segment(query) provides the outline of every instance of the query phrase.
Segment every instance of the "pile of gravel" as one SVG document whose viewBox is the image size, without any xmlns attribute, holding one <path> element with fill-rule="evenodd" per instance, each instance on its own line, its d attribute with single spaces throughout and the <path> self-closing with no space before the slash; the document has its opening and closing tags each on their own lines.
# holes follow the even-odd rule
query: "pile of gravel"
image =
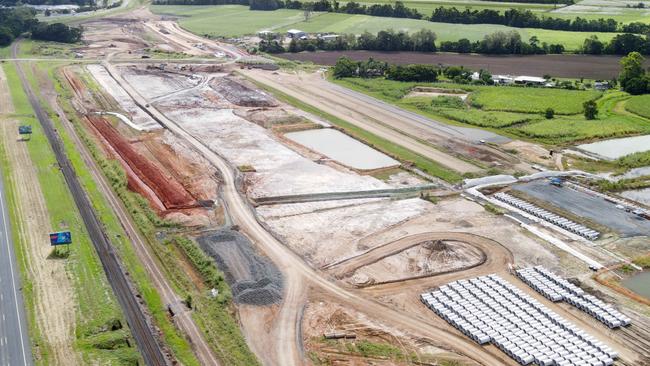
<svg viewBox="0 0 650 366">
<path fill-rule="evenodd" d="M 257 253 L 248 239 L 238 232 L 230 230 L 221 230 L 198 237 L 198 243 L 207 254 L 214 258 L 219 268 L 223 271 L 232 291 L 234 300 L 237 303 L 263 306 L 281 301 L 283 292 L 283 280 L 281 272 L 269 259 Z"/>
</svg>

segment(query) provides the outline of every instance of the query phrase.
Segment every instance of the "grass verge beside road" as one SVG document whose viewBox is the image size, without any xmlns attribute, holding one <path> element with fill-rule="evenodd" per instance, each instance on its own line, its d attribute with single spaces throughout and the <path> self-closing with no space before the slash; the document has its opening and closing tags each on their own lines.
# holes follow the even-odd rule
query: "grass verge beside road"
<svg viewBox="0 0 650 366">
<path fill-rule="evenodd" d="M 14 65 L 4 64 L 5 69 L 16 111 L 16 118 L 32 125 L 33 133 L 30 141 L 26 142 L 31 159 L 37 171 L 39 181 L 28 183 L 40 184 L 47 206 L 51 220 L 51 231 L 70 230 L 73 234 L 74 242 L 70 247 L 69 253 L 65 259 L 67 272 L 72 281 L 76 297 L 77 328 L 75 334 L 77 341 L 73 346 L 79 351 L 86 362 L 108 364 L 131 364 L 138 362 L 139 356 L 136 350 L 127 344 L 134 344 L 128 332 L 120 332 L 120 328 L 126 325 L 103 269 L 62 175 L 59 170 L 53 153 L 40 125 L 34 115 L 20 82 Z M 36 314 L 33 301 L 28 301 L 27 305 L 33 307 L 26 312 L 30 315 L 30 324 L 35 324 L 34 316 L 45 316 L 46 314 Z M 102 337 L 112 338 L 113 348 L 103 348 Z M 53 345 L 39 344 L 46 351 L 41 354 L 47 357 L 47 349 Z M 45 358 L 36 363 L 49 364 Z M 28 277 L 30 273 L 23 273 L 23 277 Z M 21 245 L 35 245 L 25 243 L 21 241 Z"/>
<path fill-rule="evenodd" d="M 461 181 L 463 177 L 459 174 L 439 164 L 401 146 L 392 143 L 363 129 L 301 101 L 276 89 L 251 79 L 248 79 L 262 89 L 265 90 L 284 102 L 302 110 L 320 117 L 330 122 L 355 138 L 362 141 L 368 145 L 381 151 L 389 155 L 406 164 L 412 164 L 417 168 L 428 174 L 439 178 L 450 183 L 457 183 Z"/>
</svg>

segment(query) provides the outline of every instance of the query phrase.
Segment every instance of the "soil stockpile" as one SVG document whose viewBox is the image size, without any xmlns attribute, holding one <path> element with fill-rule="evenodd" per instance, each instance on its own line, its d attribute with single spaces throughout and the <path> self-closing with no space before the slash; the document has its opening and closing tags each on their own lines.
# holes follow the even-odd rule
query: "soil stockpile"
<svg viewBox="0 0 650 366">
<path fill-rule="evenodd" d="M 238 106 L 251 107 L 274 107 L 278 105 L 274 98 L 266 94 L 248 87 L 232 79 L 232 78 L 225 77 L 223 78 L 216 78 L 211 81 L 210 86 L 218 93 L 225 97 L 229 102 Z"/>
<path fill-rule="evenodd" d="M 214 258 L 218 266 L 224 273 L 227 281 L 231 287 L 235 302 L 254 305 L 269 305 L 281 301 L 283 290 L 283 280 L 280 271 L 269 259 L 258 254 L 246 237 L 236 231 L 222 230 L 199 237 L 197 241 L 203 250 L 209 255 Z"/>
<path fill-rule="evenodd" d="M 163 173 L 159 168 L 133 148 L 106 119 L 98 116 L 87 116 L 88 120 L 99 133 L 110 145 L 128 167 L 127 174 L 133 172 L 136 177 L 129 176 L 130 186 L 132 186 L 131 179 L 139 179 L 154 192 L 157 197 L 167 209 L 175 209 L 197 207 L 197 201 L 187 192 L 183 186 L 172 177 Z"/>
</svg>

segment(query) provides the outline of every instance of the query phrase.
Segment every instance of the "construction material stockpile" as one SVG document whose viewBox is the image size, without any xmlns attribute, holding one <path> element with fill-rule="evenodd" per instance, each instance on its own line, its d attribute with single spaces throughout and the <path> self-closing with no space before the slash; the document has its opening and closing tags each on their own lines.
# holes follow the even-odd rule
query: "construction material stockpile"
<svg viewBox="0 0 650 366">
<path fill-rule="evenodd" d="M 530 203 L 502 192 L 500 192 L 494 195 L 496 199 L 546 221 L 585 238 L 591 240 L 595 240 L 599 238 L 600 233 L 594 230 L 548 211 Z"/>
<path fill-rule="evenodd" d="M 197 201 L 178 181 L 168 174 L 166 174 L 146 157 L 138 152 L 106 119 L 100 116 L 88 115 L 87 119 L 98 132 L 108 143 L 112 149 L 119 157 L 126 169 L 128 182 L 130 188 L 155 202 L 158 200 L 164 205 L 159 209 L 179 209 L 197 207 L 198 205 Z M 152 198 L 149 192 L 153 192 L 156 196 Z M 140 182 L 147 186 L 143 188 Z"/>
<path fill-rule="evenodd" d="M 234 301 L 238 303 L 262 306 L 276 303 L 282 301 L 283 287 L 283 277 L 278 268 L 266 257 L 259 254 L 252 245 L 248 238 L 236 231 L 228 230 L 220 230 L 199 237 L 197 241 L 203 250 L 215 260 L 218 268 L 222 270 L 233 294 Z"/>
<path fill-rule="evenodd" d="M 467 280 L 456 281 L 440 287 L 434 291 L 421 294 L 421 299 L 423 303 L 446 321 L 479 344 L 493 344 L 521 365 L 535 364 L 540 366 L 559 365 L 612 365 L 618 354 L 609 347 L 581 330 L 514 286 L 497 275 L 493 274 Z"/>
<path fill-rule="evenodd" d="M 587 294 L 581 289 L 572 284 L 563 278 L 541 266 L 518 269 L 515 274 L 532 288 L 553 302 L 564 301 L 587 313 L 610 328 L 617 328 L 623 326 L 631 325 L 631 319 L 618 311 L 610 305 L 605 303 L 593 296 Z"/>
</svg>

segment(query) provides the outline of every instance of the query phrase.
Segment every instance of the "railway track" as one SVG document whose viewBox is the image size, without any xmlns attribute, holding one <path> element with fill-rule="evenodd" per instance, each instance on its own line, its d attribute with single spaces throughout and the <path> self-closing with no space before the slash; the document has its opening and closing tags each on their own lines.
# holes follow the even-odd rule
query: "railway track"
<svg viewBox="0 0 650 366">
<path fill-rule="evenodd" d="M 51 146 L 63 175 L 91 239 L 98 254 L 107 277 L 119 302 L 136 343 L 146 364 L 152 366 L 162 366 L 168 364 L 161 348 L 152 330 L 147 322 L 147 318 L 139 304 L 109 240 L 95 212 L 89 199 L 86 195 L 66 154 L 62 143 L 52 121 L 44 110 L 26 78 L 19 61 L 14 61 L 23 88 Z M 16 58 L 18 41 L 12 47 L 12 57 Z"/>
</svg>

